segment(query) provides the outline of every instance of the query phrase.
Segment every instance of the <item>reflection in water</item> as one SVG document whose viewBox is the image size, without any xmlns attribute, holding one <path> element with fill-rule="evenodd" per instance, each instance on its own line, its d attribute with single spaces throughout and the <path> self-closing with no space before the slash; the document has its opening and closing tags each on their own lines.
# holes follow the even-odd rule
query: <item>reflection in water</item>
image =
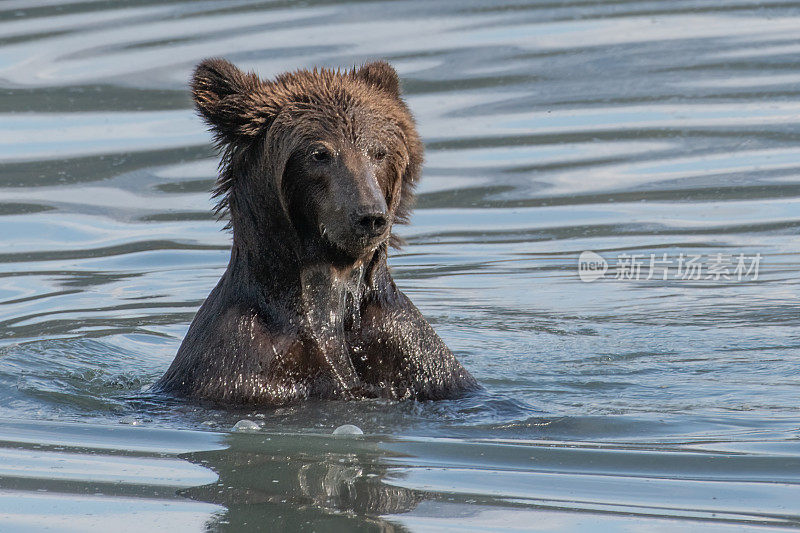
<svg viewBox="0 0 800 533">
<path fill-rule="evenodd" d="M 298 531 L 312 521 L 318 530 L 354 530 L 406 531 L 403 527 L 382 519 L 379 515 L 398 514 L 413 510 L 425 497 L 425 492 L 388 485 L 384 482 L 388 469 L 383 459 L 387 454 L 376 441 L 360 437 L 331 437 L 303 436 L 300 446 L 296 435 L 246 435 L 230 434 L 223 439 L 228 449 L 183 454 L 182 458 L 215 471 L 219 477 L 217 483 L 183 490 L 181 494 L 192 499 L 223 505 L 228 510 L 208 526 L 221 531 L 238 531 L 255 525 L 272 531 Z"/>
</svg>

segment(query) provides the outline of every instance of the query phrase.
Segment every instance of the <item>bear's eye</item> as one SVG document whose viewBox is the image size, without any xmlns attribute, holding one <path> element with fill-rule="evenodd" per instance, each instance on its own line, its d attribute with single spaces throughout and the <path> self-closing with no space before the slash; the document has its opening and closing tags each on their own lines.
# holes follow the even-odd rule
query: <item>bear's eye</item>
<svg viewBox="0 0 800 533">
<path fill-rule="evenodd" d="M 373 159 L 377 161 L 381 161 L 385 159 L 387 155 L 386 151 L 382 149 L 375 149 L 372 153 L 371 155 Z"/>
<path fill-rule="evenodd" d="M 322 147 L 320 147 L 313 150 L 311 154 L 311 158 L 316 162 L 324 163 L 325 162 L 329 162 L 332 158 L 330 151 Z"/>
</svg>

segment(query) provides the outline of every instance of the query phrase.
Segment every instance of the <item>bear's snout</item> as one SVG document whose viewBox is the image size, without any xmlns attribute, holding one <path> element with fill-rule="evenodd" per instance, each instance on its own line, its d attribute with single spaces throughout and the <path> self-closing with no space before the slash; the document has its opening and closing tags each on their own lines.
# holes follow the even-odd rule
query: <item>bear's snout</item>
<svg viewBox="0 0 800 533">
<path fill-rule="evenodd" d="M 367 208 L 367 209 L 358 210 L 354 215 L 353 225 L 356 232 L 360 236 L 364 236 L 371 240 L 384 234 L 388 226 L 389 219 L 388 214 L 384 211 L 375 210 Z"/>
</svg>

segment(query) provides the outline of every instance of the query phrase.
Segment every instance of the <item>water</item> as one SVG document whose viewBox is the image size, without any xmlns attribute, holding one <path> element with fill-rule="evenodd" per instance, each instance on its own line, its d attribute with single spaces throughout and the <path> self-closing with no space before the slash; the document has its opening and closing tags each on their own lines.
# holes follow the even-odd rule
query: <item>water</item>
<svg viewBox="0 0 800 533">
<path fill-rule="evenodd" d="M 85 2 L 7 0 L 0 5 L 0 480 L 0 522 L 4 531 L 141 529 L 154 522 L 173 531 L 271 529 L 331 531 L 554 530 L 726 531 L 748 528 L 800 529 L 800 316 L 798 312 L 800 252 L 800 62 L 800 2 L 701 1 L 443 2 Z M 169 365 L 194 313 L 224 270 L 230 238 L 211 214 L 210 191 L 217 162 L 204 127 L 192 112 L 186 84 L 192 66 L 206 56 L 222 56 L 267 76 L 306 65 L 348 66 L 381 56 L 396 65 L 427 147 L 427 161 L 413 224 L 399 229 L 409 244 L 391 259 L 395 278 L 487 391 L 469 399 L 440 403 L 314 402 L 278 409 L 224 411 L 152 397 L 145 391 Z M 700 254 L 706 268 L 718 254 L 761 258 L 757 279 L 645 279 L 651 257 Z M 594 250 L 611 264 L 603 279 L 585 284 L 578 277 L 578 256 Z M 626 273 L 620 254 L 639 255 L 645 262 L 640 279 L 613 279 Z M 365 436 L 331 436 L 344 423 L 361 427 Z M 230 432 L 243 418 L 259 425 L 256 431 Z"/>
</svg>

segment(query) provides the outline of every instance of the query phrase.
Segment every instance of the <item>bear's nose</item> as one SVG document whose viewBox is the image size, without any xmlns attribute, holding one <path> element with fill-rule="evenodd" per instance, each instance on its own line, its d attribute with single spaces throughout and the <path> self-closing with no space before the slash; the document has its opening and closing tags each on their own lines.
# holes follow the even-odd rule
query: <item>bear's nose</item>
<svg viewBox="0 0 800 533">
<path fill-rule="evenodd" d="M 388 224 L 388 217 L 386 213 L 375 211 L 377 212 L 372 212 L 360 214 L 357 219 L 357 229 L 364 234 L 371 238 L 381 235 L 385 230 Z"/>
</svg>

